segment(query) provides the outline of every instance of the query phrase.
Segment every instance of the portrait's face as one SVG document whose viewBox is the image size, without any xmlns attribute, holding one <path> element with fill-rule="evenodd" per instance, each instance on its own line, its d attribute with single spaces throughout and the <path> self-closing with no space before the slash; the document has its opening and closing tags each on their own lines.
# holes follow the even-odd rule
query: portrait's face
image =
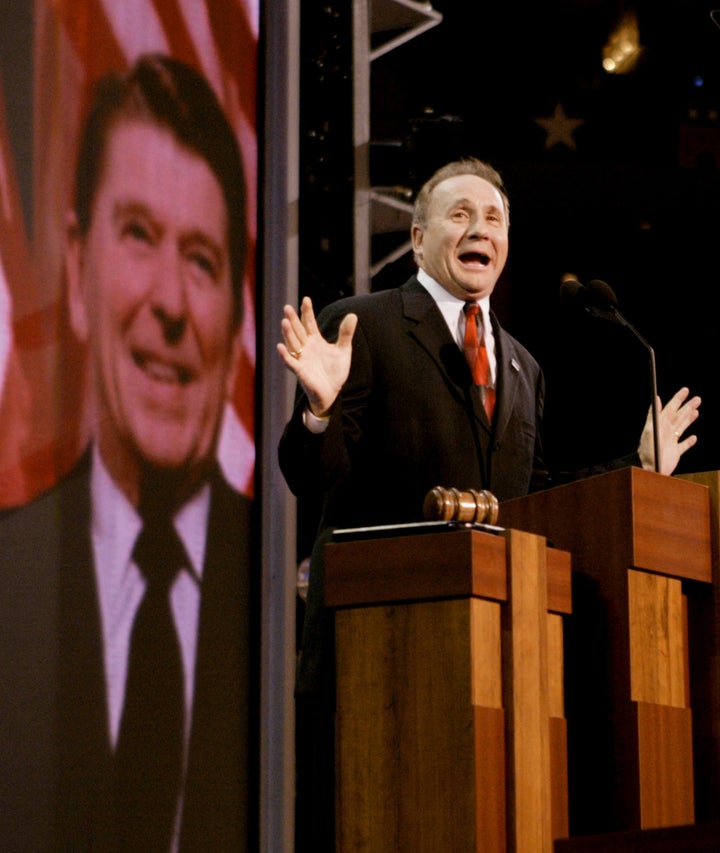
<svg viewBox="0 0 720 853">
<path fill-rule="evenodd" d="M 415 224 L 412 230 L 413 248 L 420 267 L 451 293 L 459 298 L 477 300 L 491 293 L 506 263 L 508 252 L 508 224 L 501 194 L 489 181 L 474 175 L 458 175 L 440 182 L 433 190 L 428 200 L 427 221 L 424 227 Z"/>
<path fill-rule="evenodd" d="M 133 500 L 136 496 L 138 471 L 145 467 L 196 477 L 213 457 L 223 408 L 232 383 L 236 343 L 232 322 L 233 301 L 225 203 L 220 184 L 204 160 L 178 144 L 169 131 L 149 123 L 126 120 L 112 129 L 103 172 L 94 200 L 89 232 L 81 237 L 71 220 L 67 262 L 71 319 L 75 333 L 88 344 L 98 407 L 98 441 L 103 460 Z"/>
</svg>

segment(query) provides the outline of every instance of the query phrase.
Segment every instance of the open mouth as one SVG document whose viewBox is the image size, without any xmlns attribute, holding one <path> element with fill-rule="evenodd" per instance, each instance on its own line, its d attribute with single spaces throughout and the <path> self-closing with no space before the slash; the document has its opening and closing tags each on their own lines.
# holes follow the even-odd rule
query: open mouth
<svg viewBox="0 0 720 853">
<path fill-rule="evenodd" d="M 174 384 L 187 385 L 192 379 L 193 375 L 191 370 L 184 366 L 167 362 L 139 352 L 133 352 L 132 356 L 135 363 L 143 372 L 153 380 L 168 384 Z"/>
<path fill-rule="evenodd" d="M 459 258 L 462 263 L 466 265 L 474 265 L 484 267 L 490 263 L 490 257 L 488 254 L 481 252 L 467 252 L 460 255 Z"/>
</svg>

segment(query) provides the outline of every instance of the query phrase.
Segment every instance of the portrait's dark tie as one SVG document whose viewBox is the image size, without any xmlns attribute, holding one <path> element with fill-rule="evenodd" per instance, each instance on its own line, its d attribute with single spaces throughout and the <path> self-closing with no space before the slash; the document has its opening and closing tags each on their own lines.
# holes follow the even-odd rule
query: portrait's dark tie
<svg viewBox="0 0 720 853">
<path fill-rule="evenodd" d="M 133 558 L 146 580 L 146 589 L 134 621 L 130 643 L 124 707 L 116 752 L 116 772 L 119 828 L 124 850 L 168 852 L 176 815 L 183 768 L 184 733 L 184 680 L 181 652 L 170 603 L 170 588 L 177 573 L 187 562 L 185 551 L 170 518 L 156 519 L 145 522 L 133 551 Z"/>
</svg>

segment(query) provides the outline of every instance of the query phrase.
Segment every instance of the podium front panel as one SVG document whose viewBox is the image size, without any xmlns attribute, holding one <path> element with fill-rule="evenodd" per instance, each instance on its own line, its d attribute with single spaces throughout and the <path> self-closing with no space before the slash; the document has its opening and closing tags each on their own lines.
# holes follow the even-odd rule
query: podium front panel
<svg viewBox="0 0 720 853">
<path fill-rule="evenodd" d="M 336 723 L 337 853 L 366 849 L 382 853 L 464 850 L 486 853 L 550 853 L 554 838 L 567 835 L 567 753 L 563 707 L 562 616 L 570 607 L 570 556 L 547 546 L 543 537 L 512 530 L 495 535 L 471 530 L 328 544 L 325 571 L 335 612 L 337 700 Z"/>
</svg>

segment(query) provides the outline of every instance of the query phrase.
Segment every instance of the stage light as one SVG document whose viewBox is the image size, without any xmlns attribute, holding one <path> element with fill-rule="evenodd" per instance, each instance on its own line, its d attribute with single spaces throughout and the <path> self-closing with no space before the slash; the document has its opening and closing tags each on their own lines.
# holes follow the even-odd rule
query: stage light
<svg viewBox="0 0 720 853">
<path fill-rule="evenodd" d="M 614 30 L 610 34 L 608 40 L 603 49 L 603 57 L 602 64 L 605 72 L 615 74 L 625 74 L 633 70 L 642 51 L 639 39 L 639 30 L 637 16 L 633 10 L 623 16 Z"/>
</svg>

